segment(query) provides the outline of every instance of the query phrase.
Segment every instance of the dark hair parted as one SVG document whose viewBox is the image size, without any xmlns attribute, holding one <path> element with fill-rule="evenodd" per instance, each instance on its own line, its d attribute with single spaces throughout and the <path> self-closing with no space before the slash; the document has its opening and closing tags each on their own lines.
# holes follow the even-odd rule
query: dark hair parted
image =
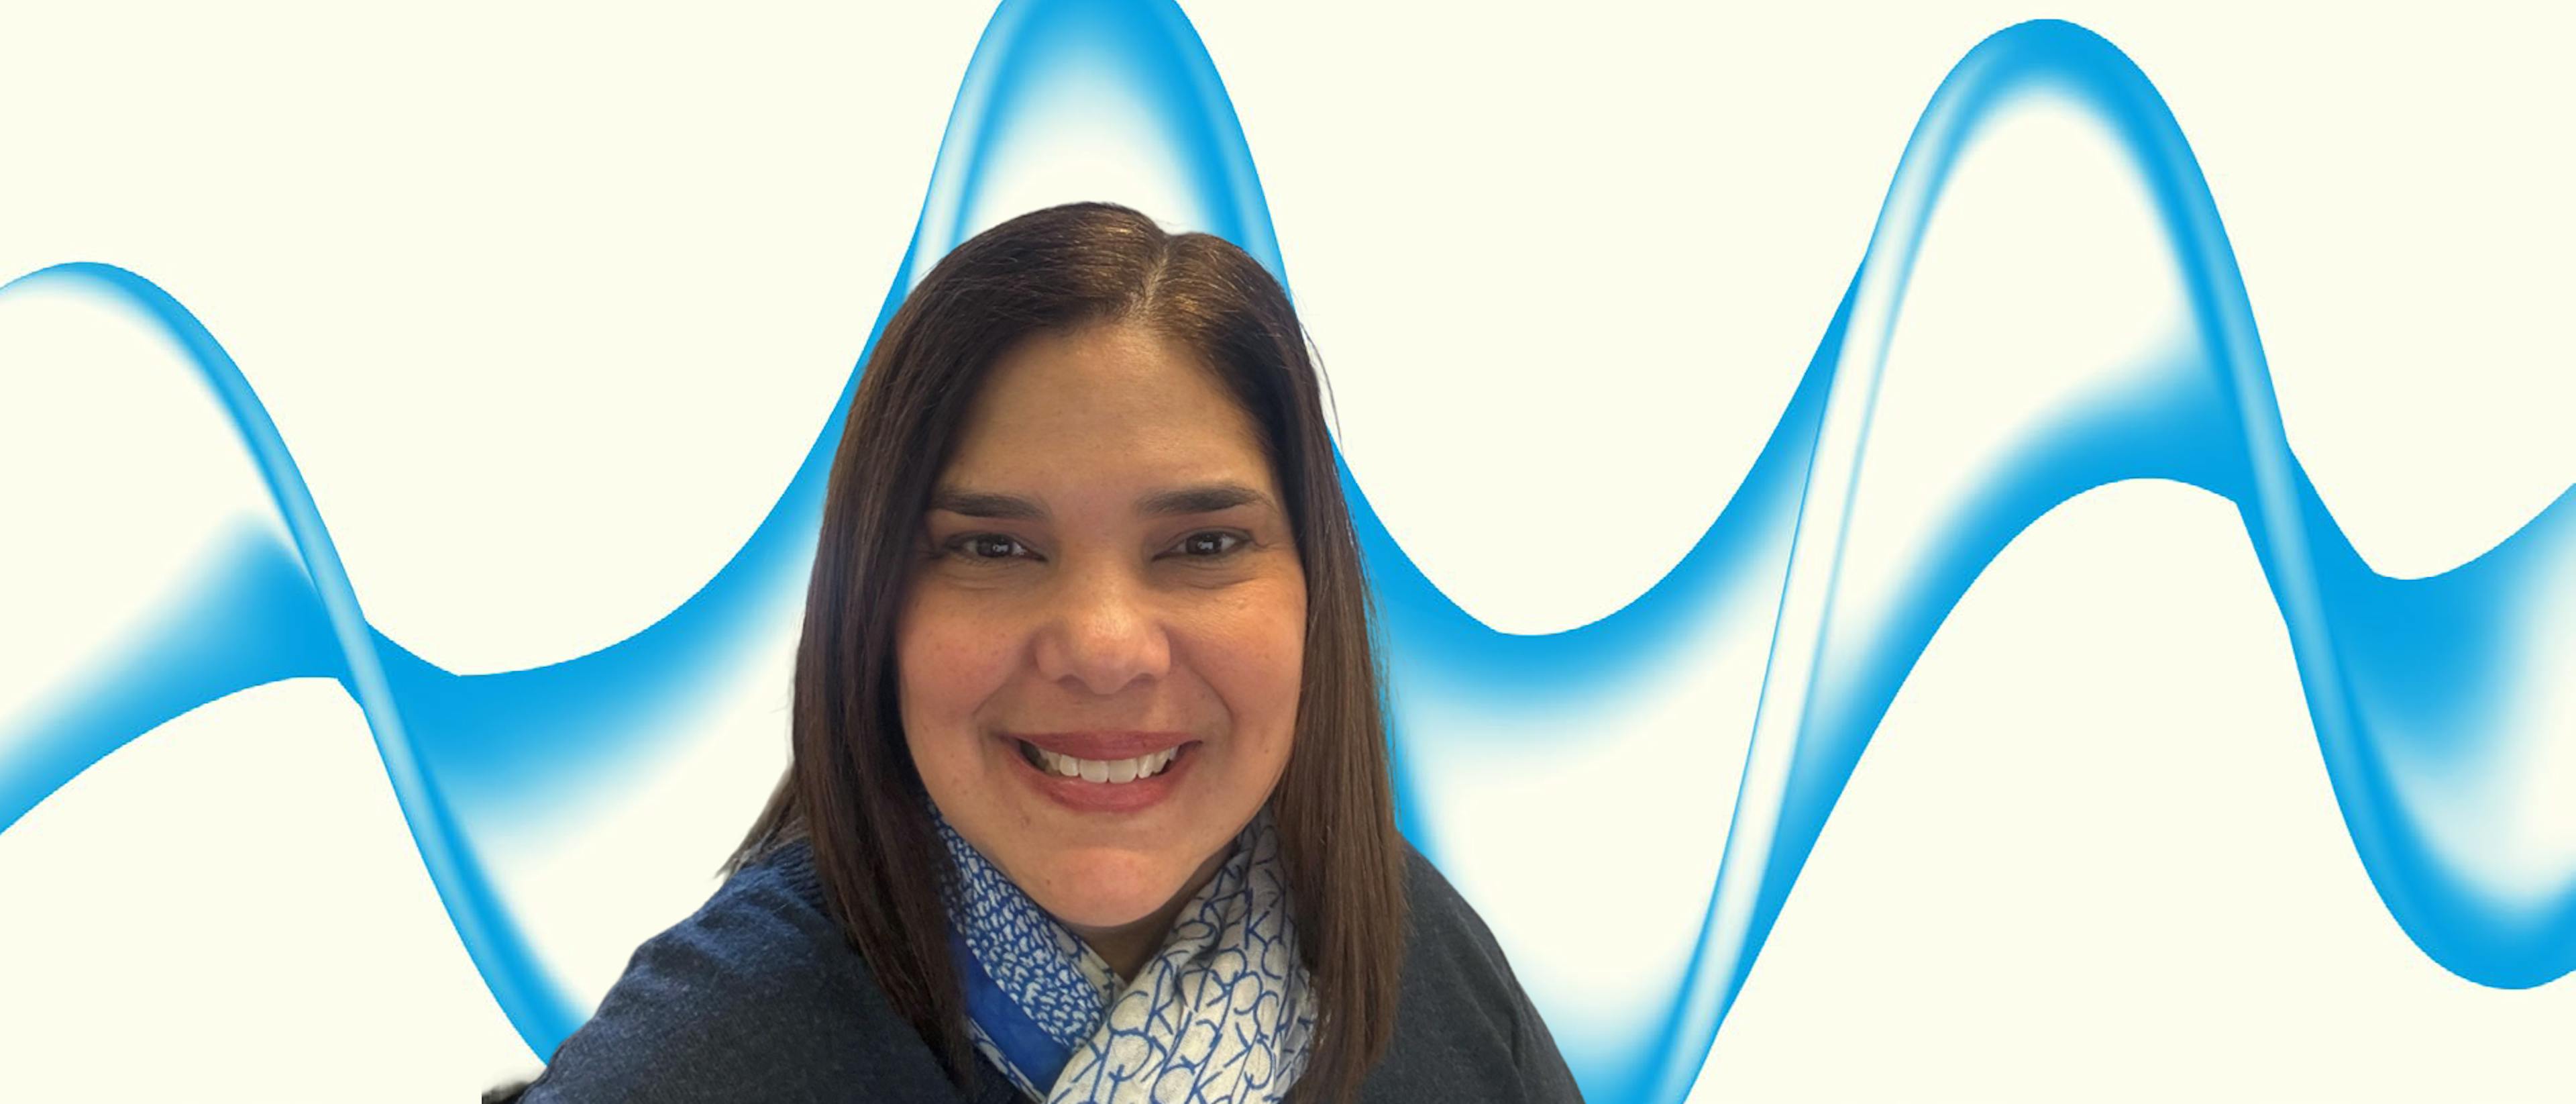
<svg viewBox="0 0 2576 1104">
<path fill-rule="evenodd" d="M 1406 922 L 1402 845 L 1395 826 L 1368 591 L 1303 332 L 1282 286 L 1244 250 L 1211 234 L 1167 234 L 1145 215 L 1117 205 L 1081 202 L 1021 215 L 974 236 L 943 257 L 895 311 L 862 371 L 830 473 L 794 672 L 791 766 L 725 868 L 728 873 L 797 838 L 810 839 L 815 867 L 834 916 L 897 1010 L 928 1041 L 962 1085 L 975 1058 L 965 1032 L 963 998 L 949 958 L 941 880 L 951 876 L 899 721 L 895 623 L 929 497 L 987 369 L 1024 337 L 1106 323 L 1141 326 L 1186 350 L 1217 376 L 1257 427 L 1286 504 L 1307 589 L 1302 682 L 1289 761 L 1271 798 L 1301 951 L 1315 983 L 1319 1032 L 1293 1096 L 1302 1101 L 1347 1099 L 1391 1040 Z"/>
</svg>

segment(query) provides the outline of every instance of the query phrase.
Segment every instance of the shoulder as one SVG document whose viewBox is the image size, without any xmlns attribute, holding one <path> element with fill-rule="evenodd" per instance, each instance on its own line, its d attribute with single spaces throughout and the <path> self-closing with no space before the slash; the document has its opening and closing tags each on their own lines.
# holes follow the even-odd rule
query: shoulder
<svg viewBox="0 0 2576 1104">
<path fill-rule="evenodd" d="M 1437 991 L 1464 989 L 1483 999 L 1473 1002 L 1476 1011 L 1502 1029 L 1510 1027 L 1510 996 L 1518 992 L 1515 976 L 1487 924 L 1430 860 L 1408 842 L 1405 846 L 1407 926 L 1404 979 L 1407 999 L 1418 986 Z"/>
<path fill-rule="evenodd" d="M 1394 1037 L 1387 1056 L 1362 1084 L 1363 1100 L 1439 1101 L 1444 1100 L 1557 1101 L 1581 1099 L 1543 1019 L 1522 990 L 1501 947 L 1480 915 L 1426 857 L 1408 843 L 1405 848 L 1408 927 Z"/>
<path fill-rule="evenodd" d="M 824 906 L 807 845 L 796 842 L 734 873 L 697 912 L 640 945 L 591 1018 L 560 1044 L 542 1075 L 518 1099 L 527 1104 L 601 1100 L 671 1102 L 752 1099 L 838 1099 L 857 1088 L 874 1087 L 882 1099 L 955 1099 L 927 1046 L 891 1008 L 858 954 L 848 946 Z"/>
</svg>

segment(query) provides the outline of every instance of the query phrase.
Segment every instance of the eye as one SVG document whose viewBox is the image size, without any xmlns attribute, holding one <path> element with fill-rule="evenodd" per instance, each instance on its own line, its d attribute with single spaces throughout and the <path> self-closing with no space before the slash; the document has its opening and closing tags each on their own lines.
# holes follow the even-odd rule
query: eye
<svg viewBox="0 0 2576 1104">
<path fill-rule="evenodd" d="M 943 547 L 969 562 L 1000 563 L 1019 558 L 1029 550 L 1014 537 L 995 533 L 968 533 L 951 538 Z"/>
<path fill-rule="evenodd" d="M 1247 539 L 1240 534 L 1224 531 L 1202 531 L 1183 538 L 1177 546 L 1184 558 L 1204 560 L 1218 560 L 1227 558 L 1240 552 Z"/>
</svg>

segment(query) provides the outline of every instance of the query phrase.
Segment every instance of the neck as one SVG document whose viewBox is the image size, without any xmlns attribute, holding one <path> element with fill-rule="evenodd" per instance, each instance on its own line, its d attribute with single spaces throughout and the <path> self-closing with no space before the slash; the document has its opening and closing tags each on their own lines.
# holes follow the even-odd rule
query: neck
<svg viewBox="0 0 2576 1104">
<path fill-rule="evenodd" d="M 1065 925 L 1110 966 L 1122 981 L 1132 980 L 1159 950 L 1179 911 L 1207 884 L 1235 849 L 1231 842 L 1201 864 L 1169 900 L 1149 914 L 1128 924 L 1100 927 L 1071 924 Z"/>
</svg>

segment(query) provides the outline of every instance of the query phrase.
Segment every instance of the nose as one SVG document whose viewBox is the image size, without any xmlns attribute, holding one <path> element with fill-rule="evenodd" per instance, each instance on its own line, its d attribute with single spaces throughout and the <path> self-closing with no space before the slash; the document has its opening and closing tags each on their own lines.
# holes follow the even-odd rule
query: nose
<svg viewBox="0 0 2576 1104">
<path fill-rule="evenodd" d="M 1160 614 L 1147 585 L 1112 565 L 1102 564 L 1062 576 L 1047 620 L 1035 643 L 1034 657 L 1039 673 L 1049 680 L 1103 697 L 1114 695 L 1141 678 L 1162 678 L 1169 668 L 1170 645 Z"/>
</svg>

